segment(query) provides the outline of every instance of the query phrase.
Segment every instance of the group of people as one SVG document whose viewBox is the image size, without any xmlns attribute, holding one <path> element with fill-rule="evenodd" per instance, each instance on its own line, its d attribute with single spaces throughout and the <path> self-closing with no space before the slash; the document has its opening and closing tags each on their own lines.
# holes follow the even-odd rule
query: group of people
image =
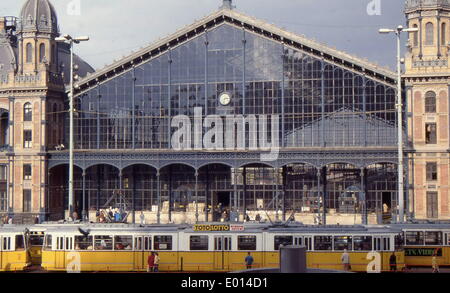
<svg viewBox="0 0 450 293">
<path fill-rule="evenodd" d="M 110 207 L 104 210 L 99 210 L 97 213 L 97 222 L 101 223 L 114 222 L 118 223 L 123 221 L 124 219 L 125 214 L 121 209 L 117 208 L 113 209 L 114 208 Z"/>
<path fill-rule="evenodd" d="M 148 263 L 147 272 L 158 272 L 159 270 L 159 266 L 160 258 L 158 253 L 156 252 L 151 252 L 149 256 L 148 257 Z"/>
<path fill-rule="evenodd" d="M 6 215 L 5 216 L 1 218 L 2 225 L 3 224 L 12 224 L 13 222 L 13 218 Z"/>
</svg>

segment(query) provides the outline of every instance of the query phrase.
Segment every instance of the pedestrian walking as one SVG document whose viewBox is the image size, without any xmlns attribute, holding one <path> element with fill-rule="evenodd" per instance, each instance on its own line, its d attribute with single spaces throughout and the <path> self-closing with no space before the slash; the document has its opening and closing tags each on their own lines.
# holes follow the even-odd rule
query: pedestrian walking
<svg viewBox="0 0 450 293">
<path fill-rule="evenodd" d="M 437 255 L 438 253 L 437 249 L 436 249 L 433 254 L 432 259 L 432 273 L 437 273 L 441 272 L 439 271 L 439 267 L 437 259 Z"/>
<path fill-rule="evenodd" d="M 348 255 L 347 249 L 344 249 L 344 251 L 342 255 L 341 256 L 341 261 L 343 265 L 345 271 L 351 271 L 350 258 L 349 253 Z"/>
<path fill-rule="evenodd" d="M 148 257 L 148 263 L 147 272 L 153 272 L 154 270 L 155 256 L 153 252 L 152 251 Z"/>
<path fill-rule="evenodd" d="M 253 257 L 252 257 L 250 252 L 248 252 L 248 254 L 245 259 L 245 261 L 247 269 L 251 269 L 254 261 Z"/>
</svg>

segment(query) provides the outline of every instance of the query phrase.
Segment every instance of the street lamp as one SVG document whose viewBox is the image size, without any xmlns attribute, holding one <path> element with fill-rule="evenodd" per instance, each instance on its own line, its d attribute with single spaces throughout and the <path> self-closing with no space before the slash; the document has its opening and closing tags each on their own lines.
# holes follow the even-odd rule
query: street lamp
<svg viewBox="0 0 450 293">
<path fill-rule="evenodd" d="M 404 193 L 403 170 L 403 121 L 402 110 L 403 106 L 402 101 L 401 74 L 401 62 L 402 64 L 401 55 L 401 41 L 400 43 L 401 32 L 417 32 L 419 28 L 403 28 L 403 26 L 399 26 L 395 29 L 380 29 L 378 32 L 382 34 L 395 33 L 397 37 L 397 101 L 396 105 L 398 114 L 398 189 L 399 199 L 398 197 L 399 205 L 399 222 L 402 223 L 404 222 Z"/>
<path fill-rule="evenodd" d="M 73 38 L 67 34 L 62 37 L 55 38 L 55 42 L 61 42 L 70 44 L 70 91 L 69 96 L 70 130 L 69 157 L 69 198 L 68 202 L 69 217 L 73 217 L 72 216 L 74 205 L 74 199 L 73 176 L 74 154 L 74 124 L 73 119 L 74 111 L 73 98 L 74 88 L 73 84 L 74 76 L 73 47 L 73 43 L 78 44 L 83 41 L 88 41 L 90 37 L 84 36 Z M 82 218 L 84 221 L 85 215 L 84 203 L 85 201 L 83 197 L 83 212 Z"/>
</svg>

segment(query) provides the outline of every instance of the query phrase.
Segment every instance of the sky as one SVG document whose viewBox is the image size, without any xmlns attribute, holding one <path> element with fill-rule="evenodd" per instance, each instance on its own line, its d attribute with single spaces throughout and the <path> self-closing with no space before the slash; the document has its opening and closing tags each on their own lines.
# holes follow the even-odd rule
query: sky
<svg viewBox="0 0 450 293">
<path fill-rule="evenodd" d="M 74 51 L 96 69 L 100 69 L 123 57 L 164 37 L 216 11 L 222 4 L 222 0 L 51 0 L 56 9 L 61 33 L 76 36 L 88 35 L 91 40 L 78 45 Z M 404 6 L 405 0 L 234 0 L 233 5 L 240 12 L 275 25 L 288 31 L 301 35 L 350 54 L 395 70 L 396 50 L 395 35 L 381 35 L 377 32 L 379 28 L 394 28 L 400 25 L 405 26 Z M 27 0 L 1 0 L 0 15 L 7 16 L 19 16 L 21 7 Z M 402 44 L 406 44 L 405 37 Z"/>
</svg>

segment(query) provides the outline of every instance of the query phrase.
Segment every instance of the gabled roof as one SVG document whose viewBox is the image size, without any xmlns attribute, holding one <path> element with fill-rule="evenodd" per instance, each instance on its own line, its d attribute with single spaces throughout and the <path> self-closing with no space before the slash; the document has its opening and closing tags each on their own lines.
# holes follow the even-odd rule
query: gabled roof
<svg viewBox="0 0 450 293">
<path fill-rule="evenodd" d="M 159 40 L 153 44 L 138 51 L 104 68 L 99 70 L 83 79 L 77 85 L 77 93 L 83 92 L 88 89 L 123 72 L 128 70 L 137 65 L 144 63 L 193 38 L 204 33 L 204 32 L 220 25 L 226 23 L 242 28 L 275 41 L 282 42 L 287 46 L 319 58 L 323 58 L 327 62 L 336 64 L 349 70 L 362 74 L 386 84 L 393 85 L 396 83 L 396 74 L 390 70 L 343 52 L 279 28 L 264 21 L 251 17 L 230 9 L 221 9 L 198 21 L 177 31 L 173 34 Z"/>
</svg>

